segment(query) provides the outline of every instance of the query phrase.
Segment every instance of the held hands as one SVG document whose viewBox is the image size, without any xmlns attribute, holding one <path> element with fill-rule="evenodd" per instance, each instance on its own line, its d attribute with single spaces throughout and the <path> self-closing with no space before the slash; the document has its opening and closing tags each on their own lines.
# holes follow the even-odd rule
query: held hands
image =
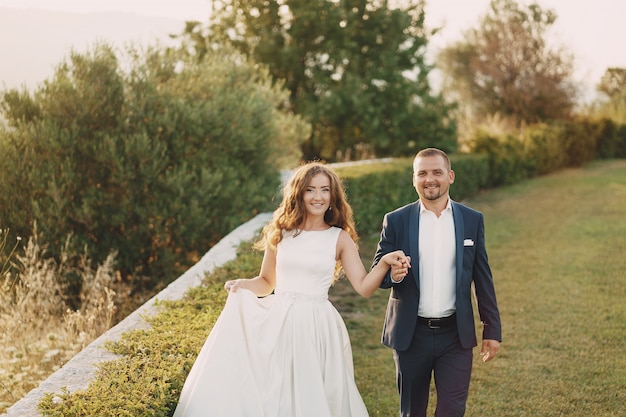
<svg viewBox="0 0 626 417">
<path fill-rule="evenodd" d="M 398 250 L 384 255 L 381 259 L 391 267 L 391 277 L 394 282 L 401 282 L 408 273 L 410 267 L 410 256 L 406 256 L 402 250 Z"/>
</svg>

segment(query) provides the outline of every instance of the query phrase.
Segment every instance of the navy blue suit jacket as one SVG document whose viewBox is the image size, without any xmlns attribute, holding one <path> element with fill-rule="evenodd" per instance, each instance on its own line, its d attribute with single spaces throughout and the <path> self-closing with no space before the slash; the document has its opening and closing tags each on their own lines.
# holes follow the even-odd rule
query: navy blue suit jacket
<svg viewBox="0 0 626 417">
<path fill-rule="evenodd" d="M 488 261 L 484 236 L 484 222 L 482 213 L 456 202 L 451 201 L 456 241 L 456 312 L 457 328 L 460 342 L 464 348 L 471 348 L 477 345 L 472 303 L 472 281 L 474 284 L 480 320 L 483 324 L 483 339 L 492 339 L 501 341 L 501 324 L 492 275 Z M 383 329 L 382 342 L 385 346 L 401 351 L 407 349 L 412 339 L 416 323 L 419 300 L 419 245 L 429 242 L 419 242 L 419 202 L 415 202 L 385 214 L 380 239 L 374 259 L 375 266 L 384 254 L 400 249 L 411 257 L 411 268 L 408 275 L 399 283 L 392 283 L 389 272 L 381 283 L 380 288 L 391 288 Z"/>
</svg>

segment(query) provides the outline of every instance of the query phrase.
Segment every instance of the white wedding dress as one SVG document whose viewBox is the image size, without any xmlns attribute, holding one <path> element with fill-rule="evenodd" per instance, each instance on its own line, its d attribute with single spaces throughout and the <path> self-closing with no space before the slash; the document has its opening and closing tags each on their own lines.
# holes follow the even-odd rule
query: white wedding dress
<svg viewBox="0 0 626 417">
<path fill-rule="evenodd" d="M 277 246 L 276 293 L 259 299 L 251 291 L 242 289 L 230 293 L 222 312 L 199 354 L 184 385 L 174 417 L 367 417 L 368 413 L 354 381 L 351 345 L 344 321 L 327 297 L 334 273 L 337 241 L 341 229 L 334 227 L 324 231 L 303 231 L 296 236 L 289 232 Z"/>
</svg>

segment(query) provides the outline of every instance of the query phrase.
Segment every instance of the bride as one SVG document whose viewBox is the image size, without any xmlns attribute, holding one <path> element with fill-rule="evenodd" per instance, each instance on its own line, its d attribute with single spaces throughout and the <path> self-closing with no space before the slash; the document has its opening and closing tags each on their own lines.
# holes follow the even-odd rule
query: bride
<svg viewBox="0 0 626 417">
<path fill-rule="evenodd" d="M 265 249 L 259 276 L 253 278 L 229 280 L 224 285 L 229 294 L 223 310 L 199 354 L 183 387 L 174 417 L 367 417 L 368 413 L 354 381 L 351 344 L 344 322 L 335 308 L 328 300 L 328 291 L 341 269 L 356 291 L 365 298 L 371 296 L 392 264 L 408 270 L 410 259 L 401 251 L 389 253 L 368 274 L 359 256 L 352 211 L 339 178 L 333 169 L 314 161 L 298 168 L 283 190 L 283 198 L 272 219 L 265 227 L 257 247 Z"/>
</svg>

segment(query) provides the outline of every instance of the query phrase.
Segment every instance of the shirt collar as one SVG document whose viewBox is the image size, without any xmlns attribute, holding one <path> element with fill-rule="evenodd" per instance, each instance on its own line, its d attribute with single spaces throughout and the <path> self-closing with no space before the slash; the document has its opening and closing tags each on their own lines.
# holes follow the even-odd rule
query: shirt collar
<svg viewBox="0 0 626 417">
<path fill-rule="evenodd" d="M 446 206 L 442 212 L 442 213 L 448 211 L 452 211 L 451 199 L 448 195 L 447 203 Z M 425 208 L 424 204 L 422 204 L 421 200 L 418 201 L 420 209 L 420 214 L 424 212 L 425 211 L 429 211 L 429 210 Z"/>
</svg>

